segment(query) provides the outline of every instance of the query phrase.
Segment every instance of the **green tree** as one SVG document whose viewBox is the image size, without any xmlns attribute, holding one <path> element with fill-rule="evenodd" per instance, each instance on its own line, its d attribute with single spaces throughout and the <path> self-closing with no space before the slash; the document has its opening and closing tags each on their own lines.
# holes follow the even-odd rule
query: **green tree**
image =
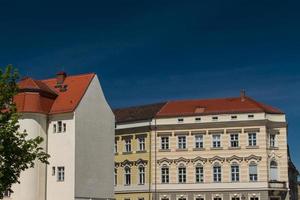
<svg viewBox="0 0 300 200">
<path fill-rule="evenodd" d="M 26 131 L 20 133 L 19 126 L 19 119 L 21 114 L 17 112 L 16 106 L 12 98 L 17 94 L 18 90 L 17 81 L 19 77 L 18 71 L 11 65 L 9 65 L 4 69 L 0 69 L 0 199 L 3 198 L 3 193 L 8 190 L 12 192 L 11 188 L 12 184 L 19 183 L 20 173 L 26 169 L 34 167 L 34 161 L 39 160 L 43 163 L 48 164 L 49 155 L 39 146 L 43 141 L 43 137 L 29 138 L 28 139 Z"/>
</svg>

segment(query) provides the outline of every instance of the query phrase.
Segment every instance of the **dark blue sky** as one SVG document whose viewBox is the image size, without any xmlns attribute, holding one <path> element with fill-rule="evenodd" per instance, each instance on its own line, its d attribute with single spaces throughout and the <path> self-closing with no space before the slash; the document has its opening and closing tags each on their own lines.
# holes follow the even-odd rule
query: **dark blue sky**
<svg viewBox="0 0 300 200">
<path fill-rule="evenodd" d="M 17 66 L 22 74 L 40 79 L 53 76 L 56 72 L 63 69 L 70 74 L 97 72 L 108 100 L 112 107 L 119 107 L 156 102 L 173 99 L 203 98 L 237 96 L 242 88 L 246 89 L 248 95 L 258 100 L 280 108 L 287 113 L 289 125 L 289 142 L 295 164 L 300 168 L 300 122 L 300 89 L 300 1 L 254 0 L 219 1 L 215 0 L 203 1 L 163 1 L 122 0 L 118 1 L 30 1 L 0 0 L 0 66 L 11 64 Z"/>
</svg>

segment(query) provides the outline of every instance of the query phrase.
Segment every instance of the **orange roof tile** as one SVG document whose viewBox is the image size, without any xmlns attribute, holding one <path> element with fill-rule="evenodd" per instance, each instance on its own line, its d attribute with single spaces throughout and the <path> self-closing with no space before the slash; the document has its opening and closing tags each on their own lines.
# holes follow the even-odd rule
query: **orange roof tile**
<svg viewBox="0 0 300 200">
<path fill-rule="evenodd" d="M 63 90 L 57 87 L 57 79 L 55 78 L 44 80 L 35 80 L 31 78 L 26 78 L 22 80 L 18 83 L 19 89 L 19 93 L 14 98 L 17 108 L 19 112 L 31 112 L 53 114 L 72 112 L 74 111 L 81 100 L 95 74 L 91 73 L 92 74 L 87 74 L 71 76 L 67 76 L 62 84 Z"/>
</svg>

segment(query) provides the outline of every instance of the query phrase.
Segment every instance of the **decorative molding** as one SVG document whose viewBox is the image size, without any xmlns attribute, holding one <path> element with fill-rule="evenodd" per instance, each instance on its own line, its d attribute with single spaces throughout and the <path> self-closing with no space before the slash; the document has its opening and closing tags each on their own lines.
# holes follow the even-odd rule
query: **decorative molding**
<svg viewBox="0 0 300 200">
<path fill-rule="evenodd" d="M 186 164 L 190 162 L 190 159 L 186 159 L 186 158 L 181 157 L 177 159 L 174 159 L 174 163 L 177 164 L 181 162 L 187 163 Z"/>
<path fill-rule="evenodd" d="M 210 157 L 209 162 L 212 163 L 215 161 L 219 161 L 223 163 L 225 160 L 225 158 L 219 156 L 215 156 L 211 158 Z"/>
<path fill-rule="evenodd" d="M 128 139 L 133 139 L 133 135 L 125 135 L 121 137 L 123 139 L 121 140 Z"/>
<path fill-rule="evenodd" d="M 189 131 L 177 131 L 179 132 L 175 132 L 174 135 L 176 136 L 180 136 L 183 135 L 181 136 L 189 135 Z"/>
<path fill-rule="evenodd" d="M 191 135 L 204 135 L 208 132 L 205 130 L 201 130 L 197 131 L 191 131 Z"/>
<path fill-rule="evenodd" d="M 197 156 L 196 158 L 192 159 L 191 160 L 192 163 L 194 164 L 198 162 L 199 161 L 203 163 L 204 165 L 206 163 L 208 159 L 206 158 L 202 158 L 204 157 Z"/>
<path fill-rule="evenodd" d="M 242 129 L 226 129 L 226 133 L 228 134 L 235 133 L 242 133 Z"/>
<path fill-rule="evenodd" d="M 253 155 L 247 156 L 249 157 L 244 157 L 244 160 L 247 162 L 253 159 L 253 160 L 260 161 L 261 161 L 262 157 L 261 156 L 257 156 L 252 154 Z"/>
<path fill-rule="evenodd" d="M 125 159 L 122 163 L 121 161 L 121 167 L 123 167 L 127 165 L 129 166 L 133 166 L 134 165 L 134 161 L 130 161 L 126 159 L 126 161 Z"/>
<path fill-rule="evenodd" d="M 173 163 L 173 160 L 171 159 L 166 158 L 162 158 L 162 159 L 157 160 L 157 163 L 160 165 L 165 162 L 167 162 L 169 165 Z"/>
<path fill-rule="evenodd" d="M 218 129 L 214 130 L 208 130 L 208 134 L 223 134 L 224 133 L 224 129 Z"/>
<path fill-rule="evenodd" d="M 142 159 L 139 159 L 133 163 L 136 165 L 136 166 L 142 164 L 140 165 L 146 166 L 148 162 L 147 160 Z"/>
<path fill-rule="evenodd" d="M 273 158 L 277 159 L 282 157 L 282 155 L 280 154 L 275 153 L 275 152 L 273 149 L 268 155 L 269 158 Z"/>
<path fill-rule="evenodd" d="M 158 131 L 157 136 L 172 136 L 172 132 L 159 132 Z"/>
<path fill-rule="evenodd" d="M 245 128 L 244 131 L 245 133 L 252 132 L 257 133 L 255 132 L 260 132 L 260 128 Z"/>
<path fill-rule="evenodd" d="M 226 158 L 227 163 L 228 162 L 232 162 L 231 161 L 235 160 L 239 162 L 242 162 L 243 161 L 243 157 L 238 157 L 240 156 L 233 155 L 233 156 Z"/>
<path fill-rule="evenodd" d="M 143 133 L 141 134 L 137 134 L 136 133 L 135 138 L 146 138 L 147 137 L 147 133 Z"/>
</svg>

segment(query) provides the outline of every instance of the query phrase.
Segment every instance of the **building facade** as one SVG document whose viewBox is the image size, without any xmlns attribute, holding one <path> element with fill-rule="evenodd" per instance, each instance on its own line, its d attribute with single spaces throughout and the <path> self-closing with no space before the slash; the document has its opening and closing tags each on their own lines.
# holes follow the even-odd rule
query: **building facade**
<svg viewBox="0 0 300 200">
<path fill-rule="evenodd" d="M 149 181 L 149 199 L 162 200 L 269 200 L 289 199 L 288 159 L 287 136 L 287 125 L 284 113 L 279 110 L 255 101 L 241 93 L 240 97 L 232 98 L 201 100 L 179 101 L 171 101 L 164 103 L 151 120 L 146 121 L 149 129 L 151 151 L 148 159 L 151 164 Z M 126 115 L 132 119 L 126 124 L 133 127 L 129 131 L 134 139 L 136 133 L 132 130 L 143 130 L 146 126 L 135 119 L 136 113 L 142 114 L 145 106 L 135 108 L 139 111 L 131 112 L 126 109 L 120 109 L 116 116 Z M 117 178 L 121 179 L 126 177 L 125 173 L 120 173 Z M 134 197 L 130 198 L 121 196 L 120 199 L 137 199 Z M 118 183 L 117 188 L 123 187 L 123 183 Z M 117 120 L 117 130 L 121 127 Z M 116 164 L 121 161 L 115 157 Z M 118 191 L 129 191 L 124 188 Z"/>
<path fill-rule="evenodd" d="M 95 199 L 113 199 L 113 151 L 112 147 L 114 136 L 114 116 L 109 106 L 106 101 L 96 74 L 88 74 L 72 76 L 68 76 L 63 72 L 59 72 L 56 78 L 44 80 L 35 80 L 31 78 L 22 79 L 19 84 L 19 92 L 14 99 L 18 110 L 22 115 L 20 122 L 20 131 L 27 131 L 30 137 L 40 136 L 44 138 L 44 142 L 42 146 L 50 156 L 49 165 L 42 164 L 38 161 L 35 162 L 35 167 L 27 170 L 21 173 L 20 184 L 13 185 L 12 189 L 14 192 L 6 195 L 5 199 L 18 200 L 72 200 Z"/>
</svg>

